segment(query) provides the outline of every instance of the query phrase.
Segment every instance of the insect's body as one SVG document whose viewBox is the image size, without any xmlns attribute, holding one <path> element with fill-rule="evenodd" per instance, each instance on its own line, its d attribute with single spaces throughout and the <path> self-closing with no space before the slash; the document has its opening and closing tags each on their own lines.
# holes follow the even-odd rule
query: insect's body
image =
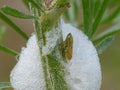
<svg viewBox="0 0 120 90">
<path fill-rule="evenodd" d="M 73 37 L 71 33 L 69 33 L 66 38 L 64 42 L 63 40 L 63 53 L 66 59 L 71 60 L 72 56 L 73 48 Z"/>
</svg>

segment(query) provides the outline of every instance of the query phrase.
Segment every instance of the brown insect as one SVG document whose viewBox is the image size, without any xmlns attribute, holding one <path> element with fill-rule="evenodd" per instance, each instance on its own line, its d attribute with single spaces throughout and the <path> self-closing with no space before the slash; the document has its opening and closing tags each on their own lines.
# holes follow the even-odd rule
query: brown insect
<svg viewBox="0 0 120 90">
<path fill-rule="evenodd" d="M 73 37 L 71 33 L 69 33 L 66 38 L 64 42 L 63 43 L 64 51 L 65 57 L 69 60 L 71 60 L 72 56 L 73 48 Z"/>
</svg>

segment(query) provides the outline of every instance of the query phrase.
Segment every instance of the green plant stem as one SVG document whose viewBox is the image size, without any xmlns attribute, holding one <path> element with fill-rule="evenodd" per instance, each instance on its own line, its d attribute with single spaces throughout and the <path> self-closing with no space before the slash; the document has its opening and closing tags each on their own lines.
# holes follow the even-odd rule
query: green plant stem
<svg viewBox="0 0 120 90">
<path fill-rule="evenodd" d="M 28 40 L 28 37 L 26 33 L 24 32 L 23 31 L 20 27 L 19 27 L 13 22 L 5 15 L 1 12 L 0 13 L 0 18 L 9 25 L 19 34 L 26 40 Z"/>
<path fill-rule="evenodd" d="M 0 45 L 0 50 L 5 52 L 6 53 L 7 53 L 15 57 L 18 55 L 19 55 L 19 53 L 13 50 L 2 45 Z"/>
<path fill-rule="evenodd" d="M 65 5 L 59 1 L 61 0 L 57 0 L 61 3 L 59 4 L 55 4 L 58 5 L 62 5 L 62 7 L 57 7 L 56 5 L 54 9 L 54 7 L 50 10 L 41 14 L 39 14 L 39 9 L 32 7 L 32 5 L 30 5 L 30 11 L 36 16 L 40 17 L 40 19 L 38 20 L 34 20 L 34 26 L 36 34 L 37 40 L 38 45 L 41 58 L 41 60 L 43 68 L 44 76 L 46 84 L 46 90 L 68 90 L 68 88 L 65 80 L 64 77 L 65 71 L 64 73 L 64 68 L 61 64 L 60 61 L 63 60 L 62 55 L 62 54 L 60 54 L 59 45 L 63 42 L 61 38 L 62 38 L 62 33 L 59 32 L 61 32 L 59 20 L 61 15 L 66 9 L 67 8 L 68 8 L 65 3 Z M 54 31 L 58 33 L 54 33 L 53 31 L 52 35 L 59 34 L 55 36 L 59 36 L 56 38 L 60 38 L 57 40 L 60 41 L 55 43 L 57 43 L 50 53 L 46 55 L 47 54 L 44 54 L 42 50 L 43 50 L 43 46 L 44 48 L 45 46 L 51 44 L 46 42 L 48 41 L 46 39 L 47 37 L 45 33 L 47 33 L 53 30 L 56 30 Z M 52 40 L 57 37 L 54 37 L 48 40 Z M 58 53 L 61 55 L 58 56 L 62 56 L 61 57 L 57 57 Z M 39 2 L 36 0 L 36 4 L 37 3 Z"/>
<path fill-rule="evenodd" d="M 51 52 L 52 53 L 51 55 L 47 55 L 46 57 L 46 55 L 42 55 L 42 49 L 44 45 L 44 43 L 43 39 L 47 39 L 45 38 L 43 38 L 47 36 L 45 36 L 43 37 L 43 34 L 46 34 L 44 33 L 49 31 L 46 29 L 47 31 L 43 31 L 42 33 L 42 28 L 39 28 L 43 26 L 41 25 L 45 26 L 42 24 L 41 24 L 37 21 L 35 21 L 35 26 L 36 32 L 38 43 L 39 48 L 41 57 L 42 57 L 41 59 L 43 67 L 44 73 L 46 84 L 46 86 L 47 90 L 63 90 L 64 87 L 65 89 L 66 90 L 68 89 L 66 89 L 67 87 L 67 86 L 63 78 L 64 76 L 62 73 L 64 72 L 61 70 L 64 70 L 60 68 L 62 68 L 60 65 L 59 61 L 57 57 L 55 58 L 52 56 L 50 56 L 56 54 Z M 56 63 L 58 64 L 56 68 L 56 66 L 57 65 L 52 63 Z M 56 27 L 51 27 L 54 28 Z M 55 50 L 57 51 L 56 48 Z M 47 20 L 47 17 L 46 18 Z"/>
</svg>

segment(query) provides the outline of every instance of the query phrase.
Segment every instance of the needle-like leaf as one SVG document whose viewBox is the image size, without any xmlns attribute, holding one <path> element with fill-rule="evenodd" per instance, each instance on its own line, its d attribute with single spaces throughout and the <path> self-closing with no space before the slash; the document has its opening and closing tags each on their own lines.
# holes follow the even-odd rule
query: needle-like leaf
<svg viewBox="0 0 120 90">
<path fill-rule="evenodd" d="M 94 19 L 96 16 L 96 15 L 98 12 L 100 8 L 101 4 L 101 0 L 95 0 L 94 3 L 94 14 L 93 12 Z"/>
<path fill-rule="evenodd" d="M 0 43 L 2 39 L 4 34 L 5 34 L 6 28 L 2 26 L 1 28 L 0 26 Z"/>
<path fill-rule="evenodd" d="M 114 20 L 112 19 L 115 19 L 120 13 L 120 6 L 118 7 L 114 10 L 114 11 L 109 14 L 111 15 L 108 15 L 108 17 L 104 19 L 102 23 L 105 24 L 103 23 L 107 24 L 105 23 L 110 23 L 110 22 Z"/>
<path fill-rule="evenodd" d="M 102 41 L 108 37 L 112 36 L 117 33 L 120 32 L 120 29 L 112 29 L 114 30 L 110 30 L 104 31 L 104 32 L 100 34 L 96 37 L 93 39 L 92 40 L 94 44 L 100 43 Z"/>
<path fill-rule="evenodd" d="M 9 83 L 11 82 L 0 82 L 0 90 L 4 90 L 10 88 L 12 88 L 11 84 Z"/>
<path fill-rule="evenodd" d="M 100 54 L 104 51 L 111 45 L 114 40 L 114 36 L 110 36 L 112 37 L 108 37 L 98 44 L 97 43 L 96 47 L 98 54 Z"/>
<path fill-rule="evenodd" d="M 0 50 L 3 51 L 4 51 L 4 52 L 16 57 L 18 54 L 19 56 L 19 53 L 13 50 L 2 45 L 0 45 Z"/>
<path fill-rule="evenodd" d="M 85 34 L 89 37 L 91 37 L 91 35 L 90 35 L 92 31 L 90 30 L 92 30 L 93 16 L 94 7 L 93 6 L 94 3 L 93 0 L 82 0 L 83 8 L 84 24 L 84 30 Z"/>
<path fill-rule="evenodd" d="M 29 4 L 28 0 L 22 0 L 22 1 L 29 11 Z"/>
<path fill-rule="evenodd" d="M 42 4 L 39 4 L 37 3 L 33 0 L 25 0 L 27 1 L 23 0 L 23 3 L 24 1 L 27 5 L 27 3 L 31 3 L 32 6 L 43 12 L 44 12 L 43 7 L 42 9 Z"/>
<path fill-rule="evenodd" d="M 28 15 L 22 12 L 8 6 L 5 6 L 0 9 L 6 14 L 14 17 L 25 19 L 36 19 L 36 17 L 31 15 Z"/>
<path fill-rule="evenodd" d="M 93 37 L 93 35 L 97 30 L 97 28 L 101 20 L 106 9 L 108 5 L 110 0 L 104 0 L 99 11 L 98 12 L 93 24 L 92 29 L 91 37 L 92 35 Z"/>
<path fill-rule="evenodd" d="M 26 40 L 28 40 L 28 37 L 26 33 L 24 32 L 23 31 L 20 27 L 19 27 L 12 21 L 5 15 L 1 12 L 0 13 L 0 18 L 9 25 L 19 34 Z"/>
</svg>

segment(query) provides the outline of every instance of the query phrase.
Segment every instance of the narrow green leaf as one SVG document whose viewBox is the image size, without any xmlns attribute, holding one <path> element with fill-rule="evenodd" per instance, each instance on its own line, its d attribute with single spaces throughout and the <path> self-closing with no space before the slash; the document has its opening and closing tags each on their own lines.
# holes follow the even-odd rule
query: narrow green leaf
<svg viewBox="0 0 120 90">
<path fill-rule="evenodd" d="M 98 54 L 102 54 L 102 52 L 106 50 L 112 43 L 114 39 L 114 36 L 110 36 L 112 37 L 108 37 L 106 38 L 101 42 L 97 45 L 96 46 L 96 47 Z"/>
<path fill-rule="evenodd" d="M 82 0 L 83 9 L 84 23 L 84 29 L 85 35 L 86 33 L 89 38 L 91 37 L 90 34 L 92 29 L 93 17 L 94 8 L 94 4 L 93 0 Z"/>
<path fill-rule="evenodd" d="M 109 0 L 104 0 L 99 11 L 98 12 L 98 13 L 95 19 L 92 27 L 92 31 L 91 35 L 92 37 L 94 33 L 95 33 L 100 22 L 107 7 L 109 3 Z"/>
<path fill-rule="evenodd" d="M 89 29 L 90 21 L 89 23 L 90 17 L 90 8 L 89 10 L 90 1 L 88 0 L 82 0 L 83 11 L 84 21 L 84 31 L 87 35 L 88 37 L 89 35 Z"/>
<path fill-rule="evenodd" d="M 74 1 L 72 0 L 75 12 L 75 15 L 79 14 L 78 13 L 79 8 L 81 4 L 80 1 Z"/>
<path fill-rule="evenodd" d="M 0 41 L 1 43 L 4 33 L 5 35 L 6 28 L 2 26 L 1 28 L 0 26 Z"/>
<path fill-rule="evenodd" d="M 119 6 L 120 0 L 110 0 L 110 2 L 109 6 L 113 7 L 114 6 Z"/>
<path fill-rule="evenodd" d="M 117 17 L 120 13 L 120 6 L 118 7 L 114 10 L 114 11 L 109 14 L 111 15 L 107 15 L 109 16 L 104 20 L 103 21 L 102 23 L 104 24 L 105 23 L 109 23 L 110 22 Z"/>
<path fill-rule="evenodd" d="M 70 16 L 68 11 L 65 11 L 64 15 L 67 20 L 70 20 Z"/>
<path fill-rule="evenodd" d="M 26 4 L 28 2 L 29 4 L 30 2 L 32 6 L 43 12 L 44 12 L 43 8 L 41 7 L 43 7 L 42 4 L 39 4 L 37 3 L 33 0 L 26 0 Z"/>
<path fill-rule="evenodd" d="M 22 12 L 8 6 L 5 6 L 0 9 L 6 14 L 14 17 L 25 19 L 36 19 L 36 17 L 31 15 L 28 15 Z"/>
<path fill-rule="evenodd" d="M 72 0 L 72 5 L 74 13 L 73 12 L 74 20 L 77 20 L 79 14 L 78 13 L 79 9 L 78 11 L 79 7 L 77 1 Z M 80 3 L 79 2 L 79 4 L 80 4 Z"/>
<path fill-rule="evenodd" d="M 19 56 L 19 53 L 13 50 L 2 45 L 0 45 L 0 50 L 5 52 L 6 53 L 16 57 L 18 54 Z"/>
<path fill-rule="evenodd" d="M 94 15 L 92 16 L 96 17 L 96 15 L 98 12 L 100 8 L 101 4 L 101 0 L 95 0 L 94 5 Z"/>
<path fill-rule="evenodd" d="M 89 35 L 88 33 L 89 37 L 90 38 L 91 38 L 92 26 L 94 18 L 94 0 L 90 0 L 89 7 L 89 33 L 88 31 Z"/>
<path fill-rule="evenodd" d="M 115 34 L 119 32 L 120 32 L 120 29 L 110 29 L 112 30 L 108 30 L 103 32 L 96 37 L 92 39 L 93 43 L 97 44 L 98 43 L 99 43 L 104 40 L 104 39 L 114 35 Z"/>
<path fill-rule="evenodd" d="M 22 1 L 29 11 L 29 2 L 26 0 L 22 0 Z"/>
<path fill-rule="evenodd" d="M 0 82 L 0 90 L 9 89 L 7 88 L 12 88 L 12 87 L 10 83 L 11 82 Z"/>
<path fill-rule="evenodd" d="M 13 22 L 5 15 L 1 12 L 0 13 L 0 18 L 9 25 L 19 34 L 26 40 L 28 40 L 28 37 L 26 33 L 22 31 L 23 30 L 19 27 Z"/>
</svg>

